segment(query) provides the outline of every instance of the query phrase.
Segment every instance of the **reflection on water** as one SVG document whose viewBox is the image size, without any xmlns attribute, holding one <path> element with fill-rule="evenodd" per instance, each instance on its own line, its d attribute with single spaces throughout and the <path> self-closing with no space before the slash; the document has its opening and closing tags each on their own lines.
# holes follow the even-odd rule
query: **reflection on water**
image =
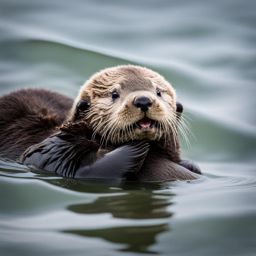
<svg viewBox="0 0 256 256">
<path fill-rule="evenodd" d="M 64 232 L 86 237 L 97 237 L 116 244 L 123 244 L 122 251 L 153 253 L 153 251 L 149 248 L 157 242 L 156 236 L 163 232 L 167 232 L 170 228 L 168 223 L 173 213 L 168 208 L 172 203 L 172 196 L 168 195 L 155 195 L 149 190 L 141 190 L 137 191 L 131 190 L 125 191 L 125 193 L 121 195 L 113 195 L 100 197 L 91 203 L 69 205 L 68 210 L 78 214 L 111 214 L 112 218 L 132 220 L 146 220 L 161 219 L 160 224 L 141 224 L 133 225 L 116 227 L 112 228 L 94 229 L 84 229 L 64 230 Z M 168 219 L 163 223 L 164 219 Z"/>
<path fill-rule="evenodd" d="M 30 173 L 23 172 L 23 177 L 16 177 L 16 183 L 12 188 L 22 191 L 23 184 L 23 180 L 35 179 L 41 180 L 40 185 L 36 184 L 30 183 L 31 188 L 27 187 L 31 191 L 37 187 L 37 192 L 30 199 L 25 193 L 18 198 L 23 202 L 26 200 L 30 201 L 36 206 L 34 202 L 38 196 L 45 196 L 42 191 L 47 188 L 54 191 L 57 188 L 66 193 L 66 201 L 60 204 L 59 198 L 45 199 L 39 203 L 47 206 L 49 216 L 45 219 L 40 212 L 34 213 L 34 217 L 30 213 L 27 217 L 24 213 L 22 217 L 14 218 L 15 223 L 9 224 L 10 218 L 7 213 L 14 208 L 7 203 L 1 202 L 7 208 L 3 213 L 3 219 L 0 224 L 4 230 L 12 229 L 16 227 L 23 230 L 43 229 L 52 227 L 50 223 L 54 223 L 55 227 L 60 233 L 77 235 L 86 238 L 99 238 L 104 240 L 122 246 L 116 250 L 121 251 L 144 253 L 157 253 L 157 251 L 150 248 L 157 244 L 157 236 L 162 233 L 170 231 L 170 220 L 173 214 L 171 209 L 173 202 L 174 195 L 168 188 L 168 193 L 160 191 L 167 186 L 163 184 L 148 184 L 128 183 L 118 186 L 111 185 L 101 182 L 89 182 L 58 178 L 43 176 L 39 174 L 30 177 Z M 107 222 L 101 227 L 96 224 L 88 225 L 87 221 L 91 216 L 97 219 L 97 216 L 110 216 L 107 218 L 103 218 L 100 222 L 105 220 Z M 68 211 L 63 216 L 55 214 L 57 199 L 59 206 L 64 211 Z M 23 207 L 16 204 L 18 196 L 13 194 L 7 199 L 13 201 L 17 207 Z M 6 180 L 1 185 L 0 192 L 3 193 L 7 190 L 6 185 L 10 182 Z M 13 177 L 13 172 L 3 169 L 7 180 Z M 79 225 L 76 221 L 78 214 L 83 221 Z M 75 193 L 81 196 L 74 196 L 73 200 L 67 197 Z M 27 202 L 27 208 L 31 204 Z M 80 203 L 73 203 L 77 200 Z"/>
<path fill-rule="evenodd" d="M 64 233 L 68 233 L 86 237 L 94 237 L 101 238 L 109 242 L 122 245 L 121 251 L 152 253 L 157 253 L 149 248 L 155 244 L 157 235 L 170 229 L 168 224 L 169 220 L 173 214 L 169 209 L 172 204 L 172 199 L 174 195 L 169 193 L 165 194 L 153 193 L 153 189 L 161 188 L 161 185 L 155 184 L 125 184 L 120 187 L 106 187 L 106 184 L 80 182 L 68 180 L 64 185 L 70 189 L 73 187 L 76 191 L 79 187 L 78 183 L 80 183 L 81 189 L 80 191 L 94 193 L 104 193 L 103 197 L 98 195 L 97 199 L 90 203 L 72 204 L 67 207 L 68 210 L 77 214 L 82 214 L 86 216 L 88 214 L 110 214 L 112 218 L 118 219 L 135 220 L 146 220 L 161 219 L 160 223 L 152 225 L 150 222 L 141 224 L 138 222 L 134 227 L 133 225 L 116 227 L 91 229 L 85 228 L 63 230 Z M 113 194 L 113 189 L 117 191 Z"/>
<path fill-rule="evenodd" d="M 81 214 L 108 213 L 112 215 L 112 217 L 118 218 L 137 219 L 167 218 L 173 215 L 166 211 L 167 206 L 171 205 L 170 199 L 172 198 L 169 195 L 165 198 L 159 198 L 159 196 L 153 195 L 147 191 L 143 192 L 139 191 L 138 192 L 130 191 L 130 193 L 123 195 L 117 195 L 99 198 L 89 206 L 85 204 L 72 205 L 68 207 L 70 211 Z M 143 204 L 140 203 L 143 202 Z"/>
<path fill-rule="evenodd" d="M 256 135 L 255 98 L 256 64 L 255 1 L 235 0 L 193 1 L 144 0 L 117 1 L 81 0 L 67 1 L 1 0 L 0 5 L 0 95 L 13 90 L 29 86 L 52 89 L 73 97 L 77 94 L 78 89 L 91 74 L 105 67 L 130 63 L 151 67 L 163 75 L 175 86 L 179 101 L 183 103 L 192 135 L 190 139 L 191 147 L 182 146 L 183 157 L 198 162 L 204 173 L 204 178 L 193 182 L 175 182 L 163 184 L 125 184 L 94 182 L 81 182 L 29 171 L 26 167 L 4 160 L 0 160 L 0 255 L 55 255 L 95 255 L 128 256 L 153 254 L 164 255 L 229 256 L 254 255 L 256 250 L 255 235 L 256 209 L 255 205 L 256 179 L 255 173 Z"/>
<path fill-rule="evenodd" d="M 54 248 L 54 255 L 59 255 L 64 245 L 55 242 L 59 241 L 73 240 L 72 246 L 66 250 L 70 253 L 81 250 L 82 245 L 79 239 L 95 239 L 102 249 L 106 247 L 106 243 L 110 246 L 108 250 L 113 255 L 123 252 L 129 253 L 167 255 L 171 252 L 182 251 L 184 246 L 190 249 L 194 244 L 201 243 L 197 250 L 201 251 L 201 247 L 210 248 L 214 256 L 216 252 L 214 243 L 208 244 L 212 240 L 222 240 L 222 246 L 233 253 L 241 250 L 237 243 L 230 251 L 230 240 L 241 241 L 245 242 L 247 248 L 253 248 L 253 241 L 249 238 L 245 241 L 244 237 L 248 233 L 253 238 L 254 230 L 250 228 L 255 222 L 255 206 L 251 204 L 250 198 L 255 191 L 256 183 L 256 178 L 248 179 L 241 177 L 211 175 L 201 180 L 192 182 L 175 182 L 163 184 L 138 184 L 130 183 L 116 186 L 100 182 L 88 182 L 59 178 L 24 172 L 18 175 L 2 167 L 2 175 L 0 181 L 0 195 L 8 194 L 8 198 L 1 197 L 1 206 L 5 207 L 1 212 L 0 224 L 1 228 L 0 234 L 7 248 L 15 245 L 21 254 L 27 255 L 29 247 L 20 246 L 26 242 L 25 237 L 35 242 L 31 252 L 42 245 L 41 237 L 44 233 L 51 239 L 47 239 L 48 245 Z M 15 232 L 15 240 L 6 240 L 6 233 Z M 97 247 L 94 246 L 90 253 L 97 253 Z M 48 253 L 46 248 L 41 251 L 43 255 Z M 204 166 L 211 170 L 211 166 Z M 14 241 L 21 241 L 20 245 Z"/>
<path fill-rule="evenodd" d="M 96 230 L 71 230 L 66 232 L 82 236 L 89 237 L 93 237 L 102 238 L 107 241 L 112 243 L 125 245 L 120 251 L 125 251 L 141 253 L 151 253 L 155 254 L 157 252 L 149 248 L 153 245 L 157 243 L 157 235 L 163 232 L 168 232 L 169 228 L 167 224 L 161 224 L 163 225 L 141 226 L 134 226 L 124 227 L 112 228 Z"/>
</svg>

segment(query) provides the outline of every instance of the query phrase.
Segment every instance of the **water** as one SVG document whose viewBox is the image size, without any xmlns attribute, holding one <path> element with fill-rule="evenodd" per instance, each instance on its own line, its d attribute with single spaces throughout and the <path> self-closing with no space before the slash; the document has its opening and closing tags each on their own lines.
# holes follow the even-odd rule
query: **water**
<svg viewBox="0 0 256 256">
<path fill-rule="evenodd" d="M 70 1 L 0 0 L 0 95 L 13 90 L 30 86 L 55 90 L 75 98 L 79 88 L 88 77 L 99 69 L 120 64 L 132 63 L 149 67 L 161 73 L 173 84 L 189 118 L 192 132 L 190 149 L 182 143 L 183 157 L 198 162 L 204 173 L 203 179 L 192 182 L 178 182 L 159 184 L 131 184 L 120 186 L 113 184 L 77 182 L 30 172 L 23 166 L 5 161 L 0 161 L 0 255 L 7 255 L 150 255 L 255 255 L 256 251 L 256 157 L 256 133 L 255 98 L 256 64 L 255 1 L 237 1 L 225 0 L 205 1 L 201 0 L 187 1 L 148 0 L 136 1 Z"/>
</svg>

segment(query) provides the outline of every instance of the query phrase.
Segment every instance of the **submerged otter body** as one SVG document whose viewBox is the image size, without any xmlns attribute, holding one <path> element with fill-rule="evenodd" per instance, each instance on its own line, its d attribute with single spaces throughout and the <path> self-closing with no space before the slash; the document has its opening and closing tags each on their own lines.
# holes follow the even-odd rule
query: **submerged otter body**
<svg viewBox="0 0 256 256">
<path fill-rule="evenodd" d="M 79 94 L 74 102 L 69 98 L 49 91 L 31 89 L 18 91 L 0 98 L 0 138 L 2 142 L 0 149 L 0 156 L 12 159 L 19 159 L 22 163 L 66 177 L 79 178 L 126 179 L 130 180 L 147 181 L 188 180 L 197 178 L 200 171 L 198 167 L 190 162 L 181 160 L 179 147 L 178 130 L 182 124 L 180 120 L 182 110 L 181 105 L 177 104 L 175 92 L 170 84 L 156 72 L 142 67 L 128 65 L 106 69 L 92 76 L 81 89 Z"/>
</svg>

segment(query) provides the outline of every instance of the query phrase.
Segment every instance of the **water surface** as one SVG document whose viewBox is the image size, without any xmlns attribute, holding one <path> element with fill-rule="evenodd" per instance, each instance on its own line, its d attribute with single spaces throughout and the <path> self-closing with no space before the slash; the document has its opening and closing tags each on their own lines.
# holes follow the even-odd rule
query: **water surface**
<svg viewBox="0 0 256 256">
<path fill-rule="evenodd" d="M 255 113 L 256 77 L 256 31 L 255 1 L 222 0 L 208 1 L 197 0 L 189 1 L 146 0 L 132 1 L 69 1 L 1 0 L 0 5 L 0 95 L 25 87 L 47 88 L 75 97 L 79 88 L 90 75 L 105 67 L 131 63 L 149 67 L 164 75 L 175 87 L 179 100 L 185 106 L 185 114 L 190 123 L 190 148 L 182 141 L 182 156 L 200 164 L 205 176 L 198 181 L 157 184 L 127 184 L 121 186 L 96 182 L 80 182 L 28 172 L 26 167 L 6 161 L 0 160 L 0 255 L 140 255 L 255 255 L 256 249 L 256 167 L 256 117 Z"/>
</svg>

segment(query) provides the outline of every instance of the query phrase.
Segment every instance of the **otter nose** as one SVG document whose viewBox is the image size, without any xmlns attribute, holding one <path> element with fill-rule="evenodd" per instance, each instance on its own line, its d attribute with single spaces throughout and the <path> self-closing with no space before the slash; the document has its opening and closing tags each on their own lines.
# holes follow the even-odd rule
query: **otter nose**
<svg viewBox="0 0 256 256">
<path fill-rule="evenodd" d="M 134 106 L 141 109 L 141 111 L 145 112 L 148 111 L 149 108 L 152 104 L 152 102 L 150 98 L 143 96 L 142 97 L 136 98 L 134 101 Z"/>
</svg>

